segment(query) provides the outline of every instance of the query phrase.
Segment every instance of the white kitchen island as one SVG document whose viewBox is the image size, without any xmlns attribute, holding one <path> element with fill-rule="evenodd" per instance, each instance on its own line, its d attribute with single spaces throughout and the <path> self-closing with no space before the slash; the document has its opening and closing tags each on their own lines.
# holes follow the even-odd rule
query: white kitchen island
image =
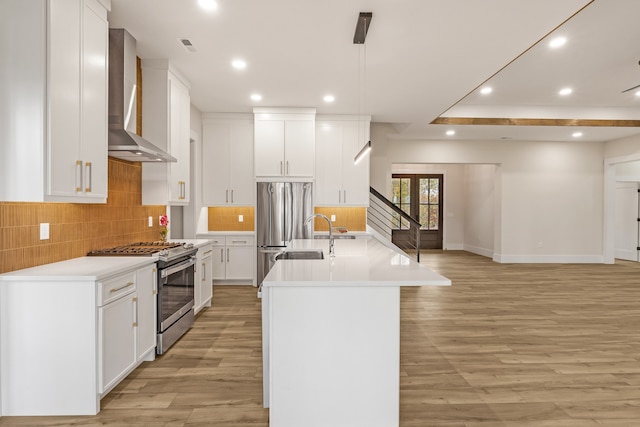
<svg viewBox="0 0 640 427">
<path fill-rule="evenodd" d="M 329 258 L 328 240 L 293 240 L 286 251 L 322 249 L 326 258 L 321 260 L 279 260 L 264 279 L 262 287 L 264 404 L 270 408 L 270 427 L 341 427 L 390 427 L 399 425 L 400 286 L 451 285 L 450 280 L 386 246 L 374 238 L 350 240 L 335 239 L 335 258 Z"/>
</svg>

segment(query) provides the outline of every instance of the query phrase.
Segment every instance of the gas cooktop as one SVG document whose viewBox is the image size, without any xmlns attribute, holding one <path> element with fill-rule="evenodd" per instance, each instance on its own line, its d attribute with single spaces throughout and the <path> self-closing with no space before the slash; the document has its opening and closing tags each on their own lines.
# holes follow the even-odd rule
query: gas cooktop
<svg viewBox="0 0 640 427">
<path fill-rule="evenodd" d="M 151 256 L 157 253 L 162 257 L 167 257 L 174 258 L 183 254 L 194 251 L 194 245 L 191 243 L 169 242 L 157 241 L 155 242 L 139 242 L 102 249 L 90 251 L 86 256 Z"/>
</svg>

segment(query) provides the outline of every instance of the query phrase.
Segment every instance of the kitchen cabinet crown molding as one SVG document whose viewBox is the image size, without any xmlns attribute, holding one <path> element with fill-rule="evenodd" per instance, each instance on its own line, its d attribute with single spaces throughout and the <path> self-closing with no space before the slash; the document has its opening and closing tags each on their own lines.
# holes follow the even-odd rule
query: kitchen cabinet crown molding
<svg viewBox="0 0 640 427">
<path fill-rule="evenodd" d="M 170 72 L 182 82 L 187 88 L 190 92 L 191 87 L 191 83 L 182 72 L 178 69 L 167 59 L 141 59 L 141 65 L 142 69 L 150 69 L 165 70 Z"/>
<path fill-rule="evenodd" d="M 329 121 L 350 121 L 348 122 L 358 121 L 367 122 L 368 125 L 371 120 L 371 115 L 344 114 L 345 115 L 316 115 L 316 123 L 320 122 Z"/>
<path fill-rule="evenodd" d="M 253 120 L 253 115 L 250 113 L 202 113 L 202 118 L 203 122 L 215 120 Z"/>
<path fill-rule="evenodd" d="M 272 120 L 275 118 L 286 120 L 306 120 L 315 119 L 316 112 L 316 108 L 291 108 L 269 107 L 254 107 L 253 111 L 255 120 Z"/>
</svg>

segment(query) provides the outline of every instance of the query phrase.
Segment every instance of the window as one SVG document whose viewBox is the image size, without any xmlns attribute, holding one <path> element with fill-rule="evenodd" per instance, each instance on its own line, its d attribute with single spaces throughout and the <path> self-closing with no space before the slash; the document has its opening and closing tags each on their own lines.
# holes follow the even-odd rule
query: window
<svg viewBox="0 0 640 427">
<path fill-rule="evenodd" d="M 441 189 L 442 175 L 414 175 L 394 174 L 392 177 L 392 202 L 406 213 L 420 222 L 422 230 L 439 230 L 441 225 L 440 216 L 441 212 Z M 394 214 L 393 223 L 393 229 L 407 229 L 408 225 L 406 221 L 401 221 L 400 215 Z"/>
</svg>

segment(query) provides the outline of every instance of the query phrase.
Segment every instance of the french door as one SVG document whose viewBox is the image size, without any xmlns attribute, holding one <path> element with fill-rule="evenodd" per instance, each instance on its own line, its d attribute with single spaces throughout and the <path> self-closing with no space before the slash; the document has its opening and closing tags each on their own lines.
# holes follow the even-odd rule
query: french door
<svg viewBox="0 0 640 427">
<path fill-rule="evenodd" d="M 443 174 L 392 174 L 392 202 L 401 209 L 421 224 L 420 235 L 420 249 L 443 249 L 443 234 L 442 230 L 443 218 Z M 398 218 L 394 223 L 395 228 L 392 232 L 392 242 L 400 247 L 405 247 L 407 241 L 413 239 L 412 232 L 401 226 Z"/>
</svg>

